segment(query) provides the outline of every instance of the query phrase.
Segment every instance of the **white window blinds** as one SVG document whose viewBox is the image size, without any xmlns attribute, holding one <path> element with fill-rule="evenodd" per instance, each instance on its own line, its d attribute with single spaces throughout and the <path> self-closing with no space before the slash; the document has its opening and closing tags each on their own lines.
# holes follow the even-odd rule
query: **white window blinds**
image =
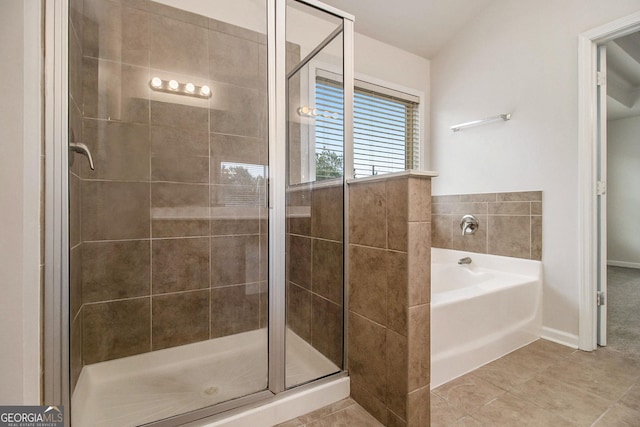
<svg viewBox="0 0 640 427">
<path fill-rule="evenodd" d="M 419 105 L 418 98 L 356 80 L 354 103 L 354 176 L 359 177 L 375 175 L 419 168 Z M 342 169 L 343 149 L 342 108 L 343 92 L 341 87 L 329 79 L 316 77 L 316 109 L 317 113 L 315 122 L 316 144 L 316 179 L 320 180 L 335 177 L 337 168 Z"/>
</svg>

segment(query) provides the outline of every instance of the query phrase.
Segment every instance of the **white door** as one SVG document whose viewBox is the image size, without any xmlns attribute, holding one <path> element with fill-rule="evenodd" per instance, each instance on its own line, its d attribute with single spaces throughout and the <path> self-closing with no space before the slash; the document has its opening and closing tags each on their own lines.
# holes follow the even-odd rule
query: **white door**
<svg viewBox="0 0 640 427">
<path fill-rule="evenodd" d="M 598 285 L 597 308 L 598 318 L 597 345 L 606 346 L 607 342 L 607 230 L 607 197 L 606 193 L 607 165 L 607 92 L 606 83 L 607 77 L 606 46 L 598 46 L 598 72 L 597 87 L 598 101 L 597 117 L 598 131 L 597 140 L 598 144 L 597 157 L 597 179 L 596 188 L 598 196 L 597 210 L 598 216 Z"/>
</svg>

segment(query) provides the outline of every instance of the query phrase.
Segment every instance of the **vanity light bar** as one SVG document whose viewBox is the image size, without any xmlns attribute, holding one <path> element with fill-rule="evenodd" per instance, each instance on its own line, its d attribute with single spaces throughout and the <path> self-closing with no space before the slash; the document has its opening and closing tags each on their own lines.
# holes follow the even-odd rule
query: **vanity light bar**
<svg viewBox="0 0 640 427">
<path fill-rule="evenodd" d="M 507 114 L 502 114 L 495 116 L 490 117 L 479 120 L 472 121 L 452 126 L 450 128 L 453 132 L 457 132 L 465 128 L 482 125 L 502 120 L 503 121 L 507 121 L 511 119 L 511 113 L 505 113 Z"/>
<path fill-rule="evenodd" d="M 206 99 L 210 98 L 212 94 L 210 87 L 206 85 L 199 86 L 190 82 L 186 83 L 180 83 L 175 80 L 164 80 L 154 76 L 148 83 L 152 90 L 160 92 L 170 93 Z"/>
</svg>

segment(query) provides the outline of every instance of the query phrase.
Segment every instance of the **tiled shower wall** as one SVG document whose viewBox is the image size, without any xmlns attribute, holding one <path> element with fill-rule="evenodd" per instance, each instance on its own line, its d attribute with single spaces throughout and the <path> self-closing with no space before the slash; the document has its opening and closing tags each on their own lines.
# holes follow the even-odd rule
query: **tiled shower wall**
<svg viewBox="0 0 640 427">
<path fill-rule="evenodd" d="M 537 260 L 542 259 L 542 191 L 522 192 L 450 195 L 432 196 L 432 247 L 443 248 Z M 460 221 L 465 214 L 475 215 L 479 222 L 479 228 L 475 234 L 462 236 L 460 225 Z"/>
<path fill-rule="evenodd" d="M 352 397 L 383 424 L 391 426 L 428 426 L 430 418 L 429 400 L 430 396 L 430 273 L 431 214 L 430 178 L 425 176 L 404 175 L 399 177 L 381 178 L 374 181 L 352 181 L 349 185 L 349 356 L 349 367 Z"/>
<path fill-rule="evenodd" d="M 251 31 L 148 1 L 125 2 L 101 0 L 72 1 L 70 49 L 70 125 L 77 141 L 83 141 L 92 151 L 97 170 L 90 171 L 84 158 L 75 154 L 70 181 L 71 209 L 72 354 L 74 378 L 83 365 L 242 332 L 267 326 L 267 227 L 264 182 L 232 174 L 229 168 L 239 164 L 263 174 L 267 164 L 266 119 L 266 36 Z M 208 100 L 150 91 L 149 81 L 152 76 L 210 86 L 214 95 Z"/>
<path fill-rule="evenodd" d="M 287 200 L 287 298 L 286 302 L 287 324 L 290 329 L 324 355 L 339 367 L 343 367 L 343 193 L 342 181 L 335 185 L 312 189 L 308 187 L 289 190 Z"/>
</svg>

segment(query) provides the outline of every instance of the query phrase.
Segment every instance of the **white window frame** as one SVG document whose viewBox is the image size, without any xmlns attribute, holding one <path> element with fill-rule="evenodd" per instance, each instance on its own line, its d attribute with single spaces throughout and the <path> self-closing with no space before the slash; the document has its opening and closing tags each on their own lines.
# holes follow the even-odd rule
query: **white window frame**
<svg viewBox="0 0 640 427">
<path fill-rule="evenodd" d="M 386 95 L 401 98 L 405 95 L 406 99 L 413 101 L 417 98 L 418 106 L 419 129 L 417 142 L 419 151 L 418 160 L 420 170 L 426 170 L 425 167 L 427 158 L 426 154 L 425 131 L 426 126 L 425 115 L 425 95 L 422 91 L 358 72 L 356 72 L 354 82 L 356 86 Z M 308 65 L 308 73 L 302 73 L 300 81 L 300 106 L 315 106 L 315 88 L 317 75 L 330 75 L 341 76 L 341 70 L 332 64 L 319 60 L 312 60 Z M 302 144 L 300 156 L 301 174 L 301 183 L 316 182 L 315 161 L 315 122 L 313 118 L 298 117 L 302 124 L 308 125 L 307 144 Z M 308 86 L 308 90 L 302 90 Z"/>
</svg>

